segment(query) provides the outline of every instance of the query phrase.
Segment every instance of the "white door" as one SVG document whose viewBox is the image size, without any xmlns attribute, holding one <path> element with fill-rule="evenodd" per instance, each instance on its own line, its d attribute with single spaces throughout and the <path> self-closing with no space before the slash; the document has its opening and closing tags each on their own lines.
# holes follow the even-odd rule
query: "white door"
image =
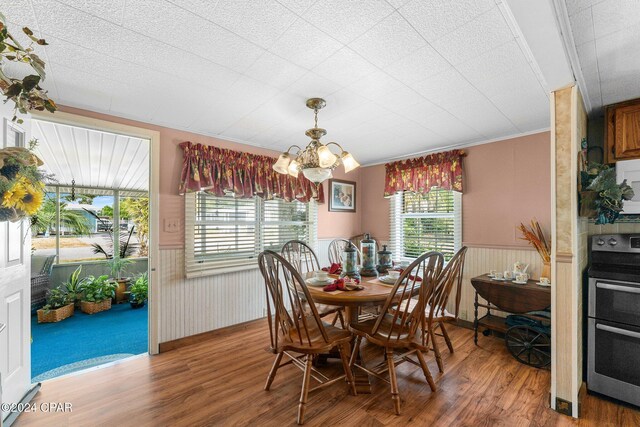
<svg viewBox="0 0 640 427">
<path fill-rule="evenodd" d="M 0 353 L 1 399 L 3 403 L 19 403 L 31 388 L 30 321 L 30 250 L 31 242 L 27 219 L 17 223 L 0 222 L 0 323 L 6 326 L 0 334 Z M 30 124 L 27 118 L 22 125 L 17 126 L 10 122 L 11 115 L 6 105 L 1 105 L 0 110 L 0 121 L 2 128 L 0 135 L 0 147 L 23 145 L 28 137 Z M 1 418 L 5 418 L 8 414 L 4 411 Z"/>
</svg>

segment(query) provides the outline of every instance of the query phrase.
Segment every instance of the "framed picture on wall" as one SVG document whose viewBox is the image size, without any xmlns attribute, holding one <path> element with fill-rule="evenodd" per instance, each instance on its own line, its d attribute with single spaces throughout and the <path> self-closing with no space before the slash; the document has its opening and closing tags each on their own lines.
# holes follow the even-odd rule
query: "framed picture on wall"
<svg viewBox="0 0 640 427">
<path fill-rule="evenodd" d="M 329 211 L 334 212 L 356 212 L 356 183 L 352 181 L 347 181 L 335 179 L 331 179 L 329 182 Z"/>
</svg>

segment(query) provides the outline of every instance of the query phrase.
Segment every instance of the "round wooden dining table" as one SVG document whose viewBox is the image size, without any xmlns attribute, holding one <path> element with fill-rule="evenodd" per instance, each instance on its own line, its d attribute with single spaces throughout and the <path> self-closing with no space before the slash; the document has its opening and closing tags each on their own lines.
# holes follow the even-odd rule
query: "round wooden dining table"
<svg viewBox="0 0 640 427">
<path fill-rule="evenodd" d="M 307 288 L 312 298 L 315 303 L 345 307 L 345 321 L 349 324 L 358 322 L 359 308 L 363 307 L 382 306 L 387 299 L 392 291 L 393 285 L 385 284 L 378 279 L 373 277 L 369 278 L 363 277 L 360 284 L 365 288 L 361 290 L 343 291 L 338 290 L 329 292 L 325 292 L 321 286 L 313 286 L 307 283 Z M 369 375 L 357 369 L 354 375 L 356 389 L 358 393 L 368 394 L 371 393 L 371 387 Z M 306 280 L 312 278 L 314 273 L 307 273 Z M 357 362 L 361 364 L 359 352 L 356 355 Z M 329 276 L 335 279 L 339 276 L 333 275 Z"/>
<path fill-rule="evenodd" d="M 392 290 L 393 285 L 385 284 L 378 279 L 373 277 L 368 278 L 364 277 L 361 280 L 362 290 L 344 291 L 337 290 L 330 292 L 323 291 L 323 287 L 312 286 L 307 282 L 307 287 L 311 296 L 316 303 L 330 305 L 341 306 L 345 308 L 346 320 L 354 322 L 358 322 L 358 307 L 380 306 L 385 302 Z M 313 277 L 313 273 L 307 273 L 306 278 L 307 280 Z M 337 279 L 338 275 L 330 275 L 331 278 Z"/>
</svg>

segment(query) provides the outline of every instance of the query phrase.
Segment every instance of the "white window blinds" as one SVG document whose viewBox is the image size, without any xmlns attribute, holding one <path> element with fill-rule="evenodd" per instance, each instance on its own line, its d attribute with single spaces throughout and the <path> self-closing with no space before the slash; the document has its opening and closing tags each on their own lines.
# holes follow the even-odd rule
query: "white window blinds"
<svg viewBox="0 0 640 427">
<path fill-rule="evenodd" d="M 257 197 L 249 199 L 238 199 L 231 196 L 218 197 L 204 193 L 186 195 L 185 212 L 185 267 L 187 278 L 239 270 L 256 264 L 259 253 L 266 249 L 279 251 L 284 243 L 290 240 L 302 240 L 315 246 L 317 217 L 316 203 L 288 202 L 276 199 L 266 201 Z"/>
<path fill-rule="evenodd" d="M 399 259 L 415 259 L 424 252 L 432 250 L 442 252 L 446 260 L 450 259 L 461 246 L 462 235 L 461 212 L 461 193 L 448 190 L 434 189 L 425 195 L 407 192 L 398 193 L 392 196 L 390 217 L 391 227 L 391 241 L 392 249 Z"/>
</svg>

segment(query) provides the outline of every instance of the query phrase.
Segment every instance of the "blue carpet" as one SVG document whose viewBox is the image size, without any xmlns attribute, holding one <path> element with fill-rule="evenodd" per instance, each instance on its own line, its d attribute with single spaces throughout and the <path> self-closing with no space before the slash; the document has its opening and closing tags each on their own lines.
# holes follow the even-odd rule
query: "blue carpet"
<svg viewBox="0 0 640 427">
<path fill-rule="evenodd" d="M 89 367 L 96 366 L 93 359 L 111 361 L 131 355 L 141 354 L 147 352 L 148 327 L 147 322 L 148 311 L 147 306 L 140 309 L 132 309 L 129 303 L 112 306 L 110 310 L 91 315 L 86 314 L 77 309 L 72 317 L 56 323 L 37 323 L 37 316 L 33 316 L 31 325 L 32 335 L 31 357 L 32 361 L 32 379 L 61 367 L 60 374 L 64 374 Z"/>
</svg>

